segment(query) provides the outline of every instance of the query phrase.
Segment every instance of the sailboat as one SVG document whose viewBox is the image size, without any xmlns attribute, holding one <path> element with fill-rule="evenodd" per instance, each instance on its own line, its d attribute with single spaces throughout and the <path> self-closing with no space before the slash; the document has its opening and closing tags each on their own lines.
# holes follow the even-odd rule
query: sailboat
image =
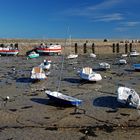
<svg viewBox="0 0 140 140">
<path fill-rule="evenodd" d="M 82 102 L 82 100 L 80 100 L 71 96 L 66 95 L 60 92 L 61 80 L 63 68 L 64 60 L 64 55 L 62 55 L 62 60 L 61 71 L 58 85 L 57 90 L 58 91 L 50 91 L 46 90 L 45 92 L 51 101 L 52 101 L 57 104 L 67 106 L 76 106 L 76 107 L 80 105 Z"/>
</svg>

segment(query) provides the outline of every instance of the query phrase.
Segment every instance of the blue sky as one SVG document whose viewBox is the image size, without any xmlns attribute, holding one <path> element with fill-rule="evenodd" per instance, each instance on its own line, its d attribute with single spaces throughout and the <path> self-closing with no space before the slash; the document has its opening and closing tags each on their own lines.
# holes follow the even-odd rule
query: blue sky
<svg viewBox="0 0 140 140">
<path fill-rule="evenodd" d="M 0 0 L 0 38 L 39 38 L 43 39 L 52 38 L 67 38 L 71 35 L 72 38 L 98 38 L 96 39 L 105 38 L 115 39 L 126 38 L 132 38 L 139 39 L 140 35 L 140 0 Z"/>
</svg>

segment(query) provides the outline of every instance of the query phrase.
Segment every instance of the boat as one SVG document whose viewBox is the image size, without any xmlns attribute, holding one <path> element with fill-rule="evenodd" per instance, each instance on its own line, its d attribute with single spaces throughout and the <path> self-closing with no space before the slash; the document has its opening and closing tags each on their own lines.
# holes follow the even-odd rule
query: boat
<svg viewBox="0 0 140 140">
<path fill-rule="evenodd" d="M 140 64 L 133 64 L 133 68 L 137 71 L 140 71 Z"/>
<path fill-rule="evenodd" d="M 122 57 L 127 57 L 129 55 L 125 54 L 122 54 Z"/>
<path fill-rule="evenodd" d="M 50 91 L 45 91 L 45 92 L 49 98 L 49 99 L 58 104 L 68 106 L 79 106 L 82 102 L 83 101 L 76 98 L 66 95 L 63 94 L 57 91 L 52 92 Z"/>
<path fill-rule="evenodd" d="M 49 45 L 49 46 L 42 44 L 44 45 L 40 45 L 40 46 L 36 48 L 36 50 L 38 53 L 51 54 L 59 54 L 57 55 L 61 54 L 62 50 L 62 49 L 61 45 Z"/>
<path fill-rule="evenodd" d="M 11 55 L 15 56 L 16 55 L 20 52 L 19 51 L 17 48 L 7 47 L 3 47 L 5 48 L 0 47 L 0 55 Z"/>
<path fill-rule="evenodd" d="M 117 101 L 125 105 L 126 106 L 130 106 L 138 109 L 140 106 L 140 100 L 139 96 L 135 90 L 131 88 L 126 87 L 122 87 L 122 86 L 118 88 L 117 91 Z"/>
<path fill-rule="evenodd" d="M 32 52 L 28 55 L 28 58 L 35 58 L 39 57 L 39 54 L 34 51 Z"/>
<path fill-rule="evenodd" d="M 107 62 L 101 62 L 103 63 L 99 63 L 99 69 L 104 70 L 110 69 L 110 64 L 106 63 Z"/>
<path fill-rule="evenodd" d="M 73 59 L 78 57 L 78 54 L 71 54 L 66 57 L 69 59 Z"/>
<path fill-rule="evenodd" d="M 38 66 L 40 67 L 44 70 L 49 70 L 51 67 L 51 60 L 43 60 L 45 61 Z"/>
<path fill-rule="evenodd" d="M 96 58 L 96 54 L 92 53 L 91 52 L 90 57 L 95 58 Z"/>
<path fill-rule="evenodd" d="M 130 57 L 136 57 L 140 55 L 140 53 L 135 50 L 132 50 L 130 53 Z"/>
<path fill-rule="evenodd" d="M 62 59 L 61 68 L 59 80 L 57 90 L 55 91 L 45 91 L 45 92 L 50 100 L 51 101 L 52 101 L 56 104 L 67 106 L 74 106 L 78 107 L 82 102 L 82 100 L 80 100 L 71 96 L 67 95 L 64 94 L 60 92 L 61 82 L 63 72 L 64 60 L 64 55 L 62 55 Z"/>
<path fill-rule="evenodd" d="M 45 72 L 42 68 L 38 67 L 33 67 L 32 71 L 31 72 L 31 79 L 34 80 L 42 80 L 47 79 Z"/>
<path fill-rule="evenodd" d="M 95 72 L 93 72 L 92 68 L 88 67 L 84 67 L 81 71 L 78 72 L 80 77 L 81 78 L 85 80 L 90 81 L 96 82 L 102 80 L 102 79 L 101 75 Z"/>
<path fill-rule="evenodd" d="M 127 61 L 124 59 L 120 59 L 118 62 L 119 65 L 123 65 L 127 64 Z"/>
</svg>

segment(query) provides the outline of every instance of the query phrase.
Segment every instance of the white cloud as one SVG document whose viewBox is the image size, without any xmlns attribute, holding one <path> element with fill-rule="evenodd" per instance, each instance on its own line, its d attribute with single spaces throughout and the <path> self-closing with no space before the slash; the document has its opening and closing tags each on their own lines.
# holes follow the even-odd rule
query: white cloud
<svg viewBox="0 0 140 140">
<path fill-rule="evenodd" d="M 128 22 L 124 22 L 123 25 L 127 27 L 134 27 L 138 25 L 140 25 L 140 22 L 136 21 L 130 21 Z"/>
<path fill-rule="evenodd" d="M 107 22 L 114 21 L 118 21 L 123 19 L 123 15 L 119 13 L 112 13 L 114 14 L 110 14 L 99 16 L 95 18 L 93 18 L 95 22 L 96 21 L 102 21 Z"/>
<path fill-rule="evenodd" d="M 96 5 L 93 5 L 87 8 L 89 10 L 93 10 L 91 11 L 95 10 L 93 11 L 98 10 L 102 10 L 107 9 L 111 7 L 115 6 L 120 3 L 124 1 L 125 0 L 106 0 Z"/>
</svg>

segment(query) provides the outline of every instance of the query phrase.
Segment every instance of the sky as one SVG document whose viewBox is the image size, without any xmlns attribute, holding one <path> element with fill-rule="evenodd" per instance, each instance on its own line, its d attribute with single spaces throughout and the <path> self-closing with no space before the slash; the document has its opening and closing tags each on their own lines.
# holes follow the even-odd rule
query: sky
<svg viewBox="0 0 140 140">
<path fill-rule="evenodd" d="M 38 39 L 61 38 L 69 38 L 71 35 L 71 38 L 86 38 L 101 39 L 105 38 L 116 39 L 124 39 L 122 38 L 129 39 L 140 39 L 140 0 L 0 0 L 0 38 L 29 38 Z"/>
</svg>

